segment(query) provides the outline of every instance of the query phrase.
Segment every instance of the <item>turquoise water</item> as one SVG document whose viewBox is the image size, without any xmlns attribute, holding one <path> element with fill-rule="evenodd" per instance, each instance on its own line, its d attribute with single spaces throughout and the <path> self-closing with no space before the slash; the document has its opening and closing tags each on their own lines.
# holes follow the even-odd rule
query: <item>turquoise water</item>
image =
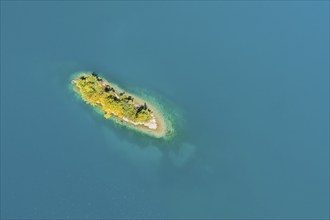
<svg viewBox="0 0 330 220">
<path fill-rule="evenodd" d="M 79 218 L 329 218 L 329 208 L 329 1 L 282 1 L 278 2 L 210 1 L 104 2 L 73 1 L 67 2 L 2 2 L 1 7 L 1 218 Z M 143 136 L 105 120 L 86 104 L 78 101 L 68 87 L 72 74 L 79 71 L 95 71 L 124 88 L 154 97 L 174 120 L 177 135 L 172 141 L 162 141 Z"/>
</svg>

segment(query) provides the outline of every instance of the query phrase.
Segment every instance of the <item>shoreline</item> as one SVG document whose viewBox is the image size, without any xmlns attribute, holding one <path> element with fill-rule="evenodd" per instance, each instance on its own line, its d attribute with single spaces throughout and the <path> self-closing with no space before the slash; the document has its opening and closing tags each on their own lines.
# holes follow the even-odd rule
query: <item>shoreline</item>
<svg viewBox="0 0 330 220">
<path fill-rule="evenodd" d="M 151 113 L 152 118 L 147 122 L 135 122 L 130 120 L 124 116 L 120 117 L 114 112 L 108 112 L 104 110 L 98 105 L 92 105 L 88 100 L 84 99 L 80 91 L 80 89 L 76 84 L 76 80 L 81 77 L 88 76 L 92 72 L 80 72 L 73 75 L 71 82 L 73 89 L 80 97 L 84 101 L 88 104 L 94 107 L 103 112 L 106 119 L 113 119 L 117 123 L 121 124 L 124 126 L 156 138 L 166 138 L 170 136 L 173 131 L 171 124 L 168 120 L 166 120 L 165 114 L 162 114 L 161 110 L 155 106 L 156 105 L 148 100 L 145 100 L 137 95 L 126 91 L 114 83 L 110 82 L 103 77 L 102 78 L 103 80 L 101 84 L 104 87 L 110 85 L 116 90 L 115 97 L 119 98 L 118 94 L 123 92 L 127 95 L 134 97 L 134 103 L 141 105 L 147 102 L 151 110 L 152 108 L 152 115 Z M 99 104 L 103 107 L 103 103 L 96 103 Z"/>
</svg>

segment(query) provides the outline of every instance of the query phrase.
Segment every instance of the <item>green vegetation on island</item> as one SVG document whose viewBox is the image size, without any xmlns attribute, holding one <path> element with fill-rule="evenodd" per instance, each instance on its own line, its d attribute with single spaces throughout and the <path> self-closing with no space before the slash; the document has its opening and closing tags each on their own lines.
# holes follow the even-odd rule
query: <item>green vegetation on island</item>
<svg viewBox="0 0 330 220">
<path fill-rule="evenodd" d="M 92 73 L 80 73 L 76 78 L 71 81 L 74 86 L 74 89 L 81 97 L 84 101 L 93 106 L 98 108 L 104 112 L 104 117 L 108 119 L 113 116 L 121 121 L 131 125 L 146 133 L 151 133 L 155 136 L 160 137 L 165 135 L 166 133 L 165 121 L 163 117 L 155 112 L 153 107 L 149 106 L 146 102 L 122 90 L 104 79 L 94 72 Z"/>
</svg>

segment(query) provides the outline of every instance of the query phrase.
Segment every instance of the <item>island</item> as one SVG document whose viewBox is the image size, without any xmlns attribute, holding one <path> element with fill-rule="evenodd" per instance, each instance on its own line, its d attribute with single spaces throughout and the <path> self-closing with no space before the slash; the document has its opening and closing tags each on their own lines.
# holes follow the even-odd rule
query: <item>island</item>
<svg viewBox="0 0 330 220">
<path fill-rule="evenodd" d="M 104 115 L 105 119 L 114 119 L 115 122 L 125 125 L 138 131 L 158 138 L 165 137 L 169 134 L 170 129 L 169 129 L 165 118 L 157 108 L 143 99 L 124 90 L 114 84 L 109 82 L 105 79 L 94 72 L 83 72 L 75 75 L 72 81 L 73 89 L 84 101 L 94 107 L 98 108 Z"/>
</svg>

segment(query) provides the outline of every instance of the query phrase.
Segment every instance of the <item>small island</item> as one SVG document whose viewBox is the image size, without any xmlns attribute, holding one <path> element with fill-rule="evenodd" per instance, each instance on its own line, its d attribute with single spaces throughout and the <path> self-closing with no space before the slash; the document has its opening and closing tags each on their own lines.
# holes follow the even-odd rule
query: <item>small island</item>
<svg viewBox="0 0 330 220">
<path fill-rule="evenodd" d="M 115 122 L 125 125 L 143 133 L 159 138 L 164 137 L 168 134 L 169 130 L 166 124 L 166 121 L 163 115 L 155 107 L 138 97 L 125 91 L 112 83 L 109 82 L 92 71 L 91 73 L 79 73 L 72 81 L 74 91 L 78 93 L 85 102 L 97 108 L 103 112 L 106 119 L 113 118 Z"/>
</svg>

